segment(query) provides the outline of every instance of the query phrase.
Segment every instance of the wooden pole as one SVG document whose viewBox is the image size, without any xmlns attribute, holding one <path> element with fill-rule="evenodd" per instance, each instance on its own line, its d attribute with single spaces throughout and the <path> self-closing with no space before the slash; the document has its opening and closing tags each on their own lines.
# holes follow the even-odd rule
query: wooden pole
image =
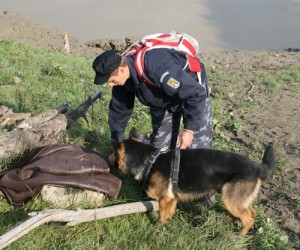
<svg viewBox="0 0 300 250">
<path fill-rule="evenodd" d="M 31 214 L 28 215 L 32 217 L 11 230 L 0 237 L 0 249 L 2 249 L 18 239 L 32 230 L 43 224 L 53 221 L 66 222 L 68 226 L 73 226 L 85 222 L 124 215 L 142 212 L 159 211 L 159 206 L 157 201 L 142 201 L 140 202 L 136 202 L 117 205 L 102 208 L 92 209 L 65 210 L 61 209 L 53 209 L 30 213 Z"/>
</svg>

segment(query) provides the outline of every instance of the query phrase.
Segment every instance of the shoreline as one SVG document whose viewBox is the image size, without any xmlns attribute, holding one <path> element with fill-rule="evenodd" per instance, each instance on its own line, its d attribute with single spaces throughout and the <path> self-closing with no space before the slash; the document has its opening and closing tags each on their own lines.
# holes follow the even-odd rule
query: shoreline
<svg viewBox="0 0 300 250">
<path fill-rule="evenodd" d="M 300 39 L 298 29 L 300 22 L 298 15 L 300 11 L 300 0 L 288 0 L 282 3 L 282 0 L 262 1 L 256 0 L 249 2 L 229 0 L 225 1 L 190 0 L 185 1 L 173 0 L 142 2 L 135 0 L 113 1 L 81 0 L 55 0 L 51 1 L 33 0 L 22 1 L 18 0 L 11 0 L 2 2 L 1 9 L 19 13 L 36 22 L 55 27 L 74 36 L 83 43 L 99 39 L 123 39 L 130 36 L 142 37 L 149 34 L 174 31 L 190 34 L 198 40 L 201 51 L 240 50 L 281 50 L 285 48 L 298 48 Z M 286 18 L 279 19 L 278 16 L 282 16 Z"/>
</svg>

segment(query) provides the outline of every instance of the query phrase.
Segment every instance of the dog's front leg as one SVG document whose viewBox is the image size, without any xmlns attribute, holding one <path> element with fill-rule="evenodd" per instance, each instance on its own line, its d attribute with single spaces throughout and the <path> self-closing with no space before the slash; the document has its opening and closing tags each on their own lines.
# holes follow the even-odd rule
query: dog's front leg
<svg viewBox="0 0 300 250">
<path fill-rule="evenodd" d="M 166 223 L 167 219 L 172 217 L 175 213 L 177 201 L 177 199 L 175 198 L 164 197 L 159 200 L 159 222 L 163 224 Z"/>
</svg>

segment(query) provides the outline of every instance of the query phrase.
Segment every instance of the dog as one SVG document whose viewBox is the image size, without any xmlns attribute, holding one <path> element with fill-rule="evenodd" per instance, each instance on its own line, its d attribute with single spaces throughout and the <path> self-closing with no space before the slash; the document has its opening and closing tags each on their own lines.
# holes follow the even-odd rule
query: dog
<svg viewBox="0 0 300 250">
<path fill-rule="evenodd" d="M 136 130 L 132 129 L 130 133 L 129 138 L 120 143 L 115 143 L 114 147 L 116 160 L 115 165 L 121 172 L 131 175 L 135 179 L 144 182 L 145 191 L 149 197 L 158 201 L 159 205 L 159 222 L 164 223 L 175 214 L 177 201 L 181 201 L 186 202 L 201 198 L 213 191 L 221 194 L 223 204 L 230 214 L 240 219 L 243 227 L 239 235 L 246 235 L 254 224 L 254 217 L 256 213 L 252 206 L 252 204 L 256 198 L 263 182 L 271 178 L 275 170 L 275 153 L 272 144 L 267 145 L 263 156 L 262 163 L 258 164 L 243 156 L 236 153 L 210 149 L 184 149 L 180 150 L 180 160 L 178 180 L 176 192 L 173 189 L 173 184 L 170 177 L 174 155 L 174 150 L 171 150 L 158 156 L 149 169 L 149 158 L 156 149 L 151 145 L 139 141 L 139 136 Z"/>
</svg>

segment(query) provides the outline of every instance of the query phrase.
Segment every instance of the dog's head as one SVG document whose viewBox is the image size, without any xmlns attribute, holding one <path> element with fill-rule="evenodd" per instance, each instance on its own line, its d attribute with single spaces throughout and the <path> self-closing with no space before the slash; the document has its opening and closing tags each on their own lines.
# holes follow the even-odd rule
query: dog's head
<svg viewBox="0 0 300 250">
<path fill-rule="evenodd" d="M 126 174 L 128 173 L 128 170 L 126 166 L 126 145 L 125 141 L 121 142 L 112 141 L 111 143 L 114 150 L 116 159 L 115 160 L 115 167 L 116 167 L 122 172 Z M 133 127 L 130 131 L 129 136 L 129 140 L 142 141 L 140 137 L 141 137 L 136 128 Z"/>
<path fill-rule="evenodd" d="M 124 142 L 120 142 L 112 141 L 111 144 L 113 148 L 114 152 L 115 159 L 114 160 L 114 167 L 118 168 L 121 172 L 126 173 L 127 173 L 127 171 L 125 161 L 125 155 L 126 149 L 125 151 L 125 146 Z"/>
<path fill-rule="evenodd" d="M 115 160 L 115 165 L 122 173 L 133 175 L 136 180 L 140 180 L 142 177 L 143 170 L 145 166 L 145 161 L 151 154 L 153 150 L 153 146 L 146 144 L 142 142 L 141 136 L 135 128 L 132 128 L 129 134 L 129 138 L 124 140 L 123 142 L 111 142 L 114 149 L 116 159 Z"/>
</svg>

